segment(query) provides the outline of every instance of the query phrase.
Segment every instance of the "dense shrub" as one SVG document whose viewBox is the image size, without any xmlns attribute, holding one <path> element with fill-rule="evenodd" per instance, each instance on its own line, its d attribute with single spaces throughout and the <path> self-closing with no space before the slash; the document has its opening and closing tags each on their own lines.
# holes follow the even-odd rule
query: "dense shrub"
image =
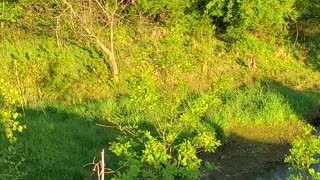
<svg viewBox="0 0 320 180">
<path fill-rule="evenodd" d="M 173 0 L 175 1 L 167 0 L 162 1 L 150 0 L 152 1 L 144 0 L 138 0 L 138 9 L 146 15 L 153 16 L 158 16 L 158 18 L 164 18 L 161 20 L 165 20 L 171 18 L 181 17 L 184 15 L 187 8 L 191 7 L 192 3 L 192 0 L 185 0 L 187 1 L 181 0 Z"/>
<path fill-rule="evenodd" d="M 15 2 L 5 1 L 3 1 L 1 5 L 2 5 L 0 13 L 0 22 L 2 23 L 1 26 L 4 26 L 4 23 L 15 23 L 22 17 L 23 13 L 23 9 L 20 5 Z"/>
<path fill-rule="evenodd" d="M 15 108 L 15 104 L 17 103 L 18 92 L 12 89 L 7 88 L 5 85 L 4 80 L 0 80 L 0 127 L 0 132 L 4 133 L 5 137 L 11 142 L 15 142 L 16 141 L 16 137 L 14 135 L 15 132 L 22 132 L 26 127 L 20 124 L 18 120 L 20 116 L 20 114 L 16 112 Z"/>
<path fill-rule="evenodd" d="M 153 17 L 158 22 L 163 22 L 167 24 L 180 24 L 191 27 L 192 24 L 185 22 L 199 21 L 207 16 L 211 17 L 213 23 L 217 29 L 226 30 L 235 37 L 241 36 L 244 33 L 258 33 L 259 36 L 272 36 L 285 34 L 288 27 L 288 23 L 296 20 L 298 14 L 295 8 L 296 0 L 270 0 L 264 1 L 256 0 L 252 1 L 226 0 L 172 0 L 174 1 L 166 0 L 162 1 L 150 0 L 137 0 L 137 6 L 130 8 L 133 12 Z M 3 21 L 15 22 L 22 16 L 26 16 L 23 23 L 29 26 L 25 28 L 48 28 L 52 28 L 60 15 L 64 14 L 63 10 L 65 7 L 62 1 L 51 0 L 41 1 L 31 1 L 21 0 L 18 4 L 5 2 L 5 11 L 1 13 L 0 20 Z M 86 6 L 88 2 L 84 0 L 76 3 Z M 300 10 L 304 8 L 301 2 L 297 4 Z M 32 22 L 29 21 L 33 18 Z"/>
<path fill-rule="evenodd" d="M 156 179 L 173 179 L 178 178 L 197 179 L 201 176 L 200 168 L 202 160 L 197 157 L 198 151 L 213 152 L 221 145 L 220 141 L 216 138 L 214 129 L 206 126 L 206 122 L 202 119 L 210 106 L 215 106 L 221 103 L 220 99 L 216 97 L 214 93 L 210 94 L 195 94 L 188 91 L 186 87 L 175 89 L 170 96 L 163 90 L 158 87 L 159 83 L 154 73 L 153 69 L 143 64 L 144 72 L 131 78 L 129 84 L 130 94 L 119 98 L 109 109 L 106 119 L 115 125 L 124 135 L 120 136 L 117 141 L 111 143 L 110 150 L 121 159 L 123 163 L 127 162 L 128 167 L 123 169 L 116 175 L 117 179 L 137 179 L 141 178 Z"/>
<path fill-rule="evenodd" d="M 294 8 L 295 0 L 286 0 L 282 1 L 278 0 L 270 0 L 264 1 L 256 0 L 252 1 L 226 0 L 211 0 L 206 6 L 206 14 L 212 17 L 213 21 L 218 27 L 227 30 L 234 37 L 240 37 L 244 33 L 258 33 L 257 36 L 274 36 L 286 33 L 286 29 L 288 28 L 288 22 L 293 21 L 297 18 L 297 13 Z"/>
<path fill-rule="evenodd" d="M 292 148 L 290 150 L 290 156 L 288 156 L 285 160 L 285 162 L 289 163 L 295 168 L 297 168 L 301 170 L 305 170 L 309 172 L 313 179 L 320 179 L 320 172 L 316 171 L 314 167 L 315 166 L 320 162 L 319 158 L 320 150 L 320 138 L 314 133 L 316 133 L 316 129 L 314 127 L 310 126 L 306 126 L 303 134 L 299 136 L 296 140 L 294 140 L 292 144 Z"/>
<path fill-rule="evenodd" d="M 168 1 L 154 1 L 138 0 L 138 9 L 146 15 L 157 17 L 158 20 L 168 22 L 168 21 L 176 23 L 191 19 L 198 20 L 207 16 L 211 17 L 213 23 L 218 30 L 226 30 L 234 37 L 239 38 L 244 33 L 251 33 L 260 36 L 275 36 L 285 34 L 288 27 L 288 23 L 296 20 L 298 14 L 295 9 L 295 4 L 296 0 L 286 0 L 282 1 L 276 0 L 272 0 L 262 1 L 258 0 L 252 1 L 226 0 L 194 0 L 184 1 L 180 0 Z"/>
</svg>

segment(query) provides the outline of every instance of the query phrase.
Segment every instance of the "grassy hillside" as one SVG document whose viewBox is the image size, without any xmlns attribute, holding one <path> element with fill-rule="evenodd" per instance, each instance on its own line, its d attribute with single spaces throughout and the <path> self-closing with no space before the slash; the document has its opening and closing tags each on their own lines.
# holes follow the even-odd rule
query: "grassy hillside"
<svg viewBox="0 0 320 180">
<path fill-rule="evenodd" d="M 140 164 L 132 160 L 132 166 L 124 167 L 118 176 L 126 179 L 125 172 L 135 178 L 146 176 L 166 179 L 165 173 L 174 174 L 174 178 L 193 177 L 200 178 L 198 170 L 201 164 L 196 157 L 185 155 L 194 150 L 194 156 L 200 150 L 214 152 L 221 142 L 223 146 L 235 136 L 243 140 L 268 144 L 279 144 L 290 143 L 299 134 L 307 123 L 318 124 L 320 118 L 311 116 L 320 112 L 320 60 L 319 51 L 320 31 L 318 14 L 320 3 L 302 4 L 298 1 L 292 5 L 290 1 L 270 1 L 275 9 L 266 10 L 267 5 L 232 4 L 233 1 L 162 1 L 138 1 L 137 5 L 121 3 L 92 4 L 99 1 L 66 1 L 62 2 L 50 1 L 2 1 L 0 43 L 0 77 L 4 82 L 0 85 L 17 92 L 14 105 L 6 106 L 2 102 L 8 94 L 0 89 L 0 107 L 5 111 L 10 107 L 21 114 L 20 123 L 28 127 L 21 133 L 14 133 L 19 140 L 15 143 L 9 143 L 4 137 L 0 143 L 0 178 L 9 179 L 84 179 L 90 176 L 92 166 L 83 166 L 99 155 L 101 149 L 108 149 L 106 157 L 107 166 L 112 169 L 116 169 L 131 159 L 142 160 Z M 160 152 L 163 144 L 168 154 L 159 157 L 170 160 L 161 162 L 166 168 L 159 167 L 148 160 L 142 161 L 149 143 Z M 116 148 L 124 148 L 123 152 L 132 150 L 134 155 L 116 157 Z M 125 143 L 130 142 L 133 148 L 117 146 L 115 142 Z M 119 70 L 119 75 L 115 75 L 113 56 Z M 189 161 L 185 165 L 177 154 L 179 154 Z M 170 171 L 168 163 L 179 168 Z M 99 127 L 95 124 L 113 126 L 108 128 Z M 207 145 L 200 144 L 205 140 L 209 141 Z M 278 6 L 283 7 L 281 11 L 277 10 Z M 158 170 L 162 173 L 149 173 Z M 152 169 L 143 171 L 145 167 Z M 105 11 L 99 7 L 105 6 Z M 105 49 L 110 50 L 111 56 Z M 149 131 L 151 138 L 147 136 Z"/>
</svg>

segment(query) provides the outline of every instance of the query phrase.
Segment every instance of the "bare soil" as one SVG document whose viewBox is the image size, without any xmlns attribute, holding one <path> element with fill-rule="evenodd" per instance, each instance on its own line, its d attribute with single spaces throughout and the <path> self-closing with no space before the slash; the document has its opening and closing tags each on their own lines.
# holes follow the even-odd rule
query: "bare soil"
<svg viewBox="0 0 320 180">
<path fill-rule="evenodd" d="M 255 125 L 236 125 L 232 128 L 230 128 L 226 135 L 229 140 L 217 152 L 210 154 L 199 154 L 200 158 L 206 161 L 212 162 L 219 167 L 220 171 L 214 171 L 203 177 L 202 180 L 213 180 L 228 179 L 247 180 L 254 179 L 258 175 L 278 166 L 284 165 L 284 158 L 289 155 L 290 143 L 296 136 L 302 132 L 302 128 L 301 124 L 293 124 L 284 124 L 280 126 L 270 126 L 270 127 Z"/>
<path fill-rule="evenodd" d="M 220 171 L 216 171 L 204 177 L 203 180 L 215 180 L 226 179 L 230 180 L 233 179 L 242 180 L 254 179 L 258 173 L 262 173 L 275 166 L 284 164 L 284 159 L 289 153 L 290 144 L 277 144 L 279 145 L 266 144 L 247 142 L 240 140 L 233 139 L 226 144 L 214 154 L 204 154 L 200 155 L 202 159 L 212 162 L 219 166 Z"/>
</svg>

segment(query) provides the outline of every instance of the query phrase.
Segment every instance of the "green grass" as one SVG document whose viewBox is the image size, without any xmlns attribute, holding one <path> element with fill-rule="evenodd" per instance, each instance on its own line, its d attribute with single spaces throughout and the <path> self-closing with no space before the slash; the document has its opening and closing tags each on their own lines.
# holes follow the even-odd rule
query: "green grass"
<svg viewBox="0 0 320 180">
<path fill-rule="evenodd" d="M 99 52 L 90 47 L 81 46 L 75 43 L 66 42 L 65 46 L 61 49 L 57 47 L 57 43 L 56 39 L 51 37 L 43 38 L 28 34 L 22 33 L 11 39 L 4 39 L 0 46 L 0 57 L 3 63 L 0 65 L 1 71 L 0 78 L 3 78 L 13 86 L 18 88 L 23 96 L 25 103 L 30 103 L 47 100 L 48 101 L 55 101 L 77 103 L 89 98 L 105 96 L 110 94 L 108 80 L 110 76 L 110 70 Z"/>
<path fill-rule="evenodd" d="M 124 113 L 127 121 L 148 117 L 141 114 L 132 113 L 127 114 L 125 107 L 127 103 L 125 99 L 120 99 L 129 95 L 131 90 L 124 84 L 117 84 L 112 87 L 99 76 L 93 76 L 80 64 L 76 63 L 76 59 L 70 59 L 71 62 L 64 62 L 69 55 L 59 60 L 53 67 L 53 72 L 44 70 L 45 74 L 38 74 L 46 78 L 42 81 L 33 81 L 35 74 L 27 74 L 23 77 L 21 72 L 26 74 L 30 61 L 23 65 L 19 75 L 24 86 L 19 88 L 24 92 L 23 96 L 31 103 L 36 105 L 26 105 L 22 123 L 27 125 L 27 130 L 18 137 L 18 142 L 14 145 L 16 154 L 25 159 L 17 169 L 27 175 L 23 179 L 84 179 L 90 175 L 90 168 L 82 166 L 93 161 L 93 157 L 99 157 L 100 149 L 108 149 L 108 143 L 114 140 L 116 133 L 110 129 L 106 129 L 95 126 L 96 121 L 104 121 L 119 112 Z M 208 67 L 205 71 L 209 81 L 201 75 L 203 67 L 196 67 L 194 72 L 187 70 L 182 72 L 177 68 L 171 68 L 163 72 L 156 69 L 153 73 L 160 76 L 159 88 L 166 87 L 165 92 L 170 96 L 174 89 L 184 84 L 189 87 L 194 94 L 201 92 L 209 93 L 220 88 L 218 96 L 223 102 L 220 106 L 210 107 L 204 120 L 208 127 L 215 129 L 220 140 L 225 141 L 230 137 L 236 135 L 245 139 L 265 143 L 279 143 L 290 142 L 301 128 L 300 122 L 306 120 L 308 113 L 319 106 L 320 96 L 316 89 L 311 88 L 320 84 L 314 80 L 320 77 L 319 73 L 306 68 L 302 65 L 291 60 L 279 63 L 279 67 L 262 66 L 258 74 L 254 74 L 246 67 L 242 67 L 227 57 L 224 62 L 208 63 Z M 107 167 L 117 168 L 119 162 L 111 155 L 107 154 Z M 121 95 L 110 98 L 109 91 L 113 91 Z M 85 99 L 96 99 L 100 97 L 108 98 L 92 102 Z M 53 104 L 49 106 L 45 104 L 41 105 L 41 100 Z M 275 80 L 264 81 L 262 77 Z M 50 65 L 44 65 L 44 69 L 51 67 Z M 9 81 L 16 82 L 13 76 Z M 165 74 L 174 69 L 172 74 Z M 135 107 L 128 107 L 134 112 Z M 70 67 L 74 71 L 67 71 Z M 45 73 L 54 73 L 49 76 Z M 30 44 L 29 49 L 33 50 Z M 92 63 L 97 63 L 91 59 Z"/>
<path fill-rule="evenodd" d="M 23 133 L 18 135 L 18 142 L 14 145 L 16 154 L 14 158 L 21 157 L 25 159 L 19 167 L 19 171 L 26 174 L 25 179 L 83 179 L 89 177 L 91 166 L 87 167 L 82 166 L 93 161 L 94 157 L 99 157 L 99 151 L 102 149 L 107 149 L 110 142 L 114 140 L 118 133 L 113 129 L 107 129 L 96 126 L 97 122 L 104 123 L 110 118 L 120 115 L 129 123 L 141 118 L 150 117 L 154 114 L 139 114 L 135 107 L 129 107 L 130 99 L 125 96 L 118 97 L 84 102 L 80 104 L 68 105 L 40 103 L 35 106 L 31 106 L 24 110 L 24 115 L 21 122 L 27 125 L 27 130 Z M 207 115 L 204 118 L 205 123 L 217 132 L 218 138 L 224 142 L 230 137 L 236 136 L 249 140 L 273 144 L 290 142 L 301 131 L 302 125 L 301 120 L 305 120 L 307 114 L 311 108 L 319 106 L 319 93 L 315 92 L 302 92 L 296 91 L 279 83 L 270 81 L 258 85 L 245 87 L 240 90 L 222 91 L 218 92 L 217 97 L 222 100 L 222 105 L 209 107 Z M 117 168 L 118 163 L 112 154 L 107 154 L 107 163 L 108 167 Z M 185 98 L 192 99 L 197 94 L 188 94 L 190 91 L 186 91 Z M 2 149 L 2 156 L 5 155 L 5 149 Z M 3 143 L 1 147 L 7 147 Z"/>
<path fill-rule="evenodd" d="M 298 28 L 301 32 L 297 43 L 280 39 L 283 43 L 268 41 L 260 37 L 250 36 L 233 44 L 227 42 L 215 35 L 209 24 L 202 24 L 198 31 L 179 34 L 179 27 L 168 27 L 160 23 L 156 23 L 146 17 L 131 16 L 115 28 L 115 48 L 120 70 L 120 82 L 113 82 L 108 57 L 88 42 L 59 38 L 60 48 L 55 36 L 48 32 L 46 36 L 28 32 L 15 26 L 4 28 L 0 35 L 0 76 L 12 87 L 19 90 L 19 105 L 23 114 L 21 122 L 27 126 L 27 130 L 18 136 L 18 142 L 12 145 L 15 153 L 7 153 L 9 145 L 4 140 L 0 144 L 0 159 L 6 159 L 6 155 L 10 154 L 11 162 L 19 162 L 24 159 L 16 168 L 25 175 L 23 179 L 84 179 L 90 175 L 90 168 L 82 166 L 93 161 L 94 156 L 98 158 L 100 150 L 108 148 L 108 144 L 116 138 L 117 132 L 113 129 L 107 129 L 96 126 L 97 122 L 106 123 L 116 116 L 123 122 L 131 123 L 143 119 L 157 119 L 178 116 L 194 98 L 204 94 L 213 94 L 220 103 L 210 106 L 201 120 L 210 129 L 214 129 L 221 141 L 225 141 L 234 135 L 253 141 L 272 144 L 291 142 L 307 121 L 309 113 L 320 109 L 320 58 L 319 51 L 320 31 L 317 5 L 310 10 L 310 14 L 303 12 Z M 151 112 L 139 111 L 152 103 L 148 96 L 141 96 L 148 93 L 152 95 L 161 96 L 170 103 Z M 118 168 L 118 159 L 107 153 L 107 167 Z M 167 109 L 180 98 L 185 101 L 174 114 Z M 3 161 L 0 165 L 0 174 L 16 165 Z M 134 94 L 141 100 L 135 105 L 128 97 Z M 256 68 L 249 67 L 249 60 L 256 61 Z M 291 41 L 296 36 L 292 34 Z"/>
<path fill-rule="evenodd" d="M 22 82 L 26 86 L 20 87 L 24 93 L 24 97 L 34 103 L 34 107 L 29 105 L 25 107 L 25 113 L 21 122 L 27 125 L 27 130 L 18 137 L 18 142 L 14 145 L 16 154 L 25 159 L 19 167 L 19 171 L 26 174 L 25 179 L 84 179 L 90 175 L 90 168 L 82 166 L 93 161 L 94 157 L 99 157 L 100 149 L 108 149 L 108 143 L 114 140 L 116 133 L 110 129 L 106 129 L 95 126 L 96 121 L 104 121 L 120 112 L 125 113 L 126 99 L 121 99 L 131 93 L 129 88 L 120 84 L 113 87 L 103 81 L 95 85 L 94 83 L 99 81 L 101 77 L 89 75 L 76 61 L 65 63 L 65 57 L 54 66 L 54 73 L 38 84 L 32 80 L 35 74 L 26 75 Z M 280 70 L 267 66 L 259 70 L 262 75 L 272 80 L 263 81 L 261 75 L 252 73 L 249 69 L 240 66 L 230 59 L 225 59 L 225 62 L 216 62 L 208 67 L 219 74 L 211 74 L 211 70 L 206 70 L 211 79 L 209 83 L 205 84 L 206 78 L 198 79 L 202 71 L 197 74 L 188 71 L 182 72 L 177 70 L 174 74 L 164 76 L 161 72 L 160 88 L 166 87 L 166 93 L 170 95 L 176 87 L 185 84 L 196 94 L 201 91 L 207 93 L 220 88 L 218 96 L 223 102 L 220 106 L 210 107 L 204 119 L 208 127 L 215 129 L 219 139 L 224 142 L 234 135 L 248 140 L 271 144 L 289 142 L 301 131 L 301 121 L 305 121 L 309 112 L 318 107 L 320 96 L 316 89 L 310 88 L 319 84 L 314 80 L 320 77 L 318 73 L 305 68 L 300 64 L 287 59 L 293 64 L 279 63 Z M 94 99 L 98 97 L 108 97 L 106 92 L 111 89 L 115 92 L 125 94 L 92 102 L 85 99 Z M 125 116 L 128 122 L 147 117 L 141 114 L 130 113 Z M 110 154 L 107 159 L 108 167 L 117 168 L 119 162 Z M 176 79 L 177 84 L 166 83 L 167 79 Z M 52 105 L 41 105 L 39 99 L 45 102 L 50 101 Z M 104 87 L 108 88 L 99 91 L 94 87 Z M 29 82 L 33 82 L 36 87 L 27 86 Z M 68 71 L 69 68 L 76 68 L 81 70 L 73 71 Z M 38 96 L 37 91 L 38 90 L 44 95 Z M 302 90 L 296 90 L 297 87 L 302 87 Z M 31 99 L 32 95 L 36 95 L 35 99 Z M 129 107 L 134 112 L 135 107 Z M 40 85 L 45 82 L 44 86 Z"/>
<path fill-rule="evenodd" d="M 217 119 L 217 121 L 227 125 L 234 123 L 246 123 L 259 124 L 272 125 L 285 122 L 294 119 L 289 116 L 295 116 L 290 107 L 281 95 L 275 92 L 265 90 L 264 88 L 246 88 L 243 90 L 227 94 L 226 97 L 225 104 L 221 107 L 217 109 L 211 109 L 214 111 L 210 113 L 210 119 Z"/>
<path fill-rule="evenodd" d="M 22 134 L 18 136 L 19 140 L 14 146 L 16 155 L 25 159 L 19 169 L 27 175 L 22 179 L 84 179 L 89 177 L 93 166 L 83 167 L 86 164 L 91 163 L 94 158 L 99 158 L 99 152 L 103 149 L 107 149 L 108 143 L 112 141 L 115 137 L 116 133 L 113 129 L 108 129 L 96 126 L 95 123 L 99 121 L 90 113 L 90 109 L 86 109 L 82 115 L 72 112 L 84 110 L 84 108 L 73 106 L 55 107 L 49 106 L 44 108 L 38 107 L 26 109 L 23 117 L 21 121 L 27 125 L 27 130 Z M 114 162 L 107 162 L 109 168 L 113 166 Z M 112 155 L 106 154 L 108 161 Z M 7 147 L 3 145 L 1 147 Z"/>
<path fill-rule="evenodd" d="M 104 123 L 108 119 L 120 113 L 130 121 L 135 121 L 142 114 L 136 114 L 133 107 L 126 107 L 130 109 L 120 109 L 129 103 L 129 99 L 122 96 L 117 98 L 84 102 L 80 104 L 72 105 L 65 105 L 40 103 L 39 105 L 28 108 L 24 110 L 24 115 L 21 122 L 27 125 L 27 130 L 23 133 L 18 135 L 18 142 L 14 145 L 17 156 L 25 159 L 19 167 L 20 171 L 26 174 L 25 179 L 83 179 L 90 176 L 90 171 L 92 166 L 82 167 L 86 164 L 92 162 L 94 157 L 99 157 L 99 153 L 101 149 L 107 149 L 110 142 L 114 140 L 118 133 L 113 129 L 102 128 L 95 125 L 97 122 Z M 264 143 L 283 143 L 290 142 L 301 130 L 302 125 L 301 122 L 310 109 L 319 105 L 319 94 L 307 92 L 297 92 L 278 83 L 271 84 L 270 81 L 268 85 L 246 87 L 241 90 L 224 92 L 220 92 L 218 96 L 223 102 L 220 106 L 209 107 L 208 114 L 204 117 L 207 125 L 215 129 L 220 140 L 224 141 L 235 135 L 248 140 L 257 141 Z M 117 162 L 112 154 L 107 154 L 107 163 L 108 167 L 117 168 Z M 194 95 L 185 96 L 192 99 Z M 148 117 L 147 113 L 143 116 Z"/>
<path fill-rule="evenodd" d="M 307 120 L 308 113 L 315 111 L 320 107 L 320 98 L 317 90 L 311 91 L 299 91 L 281 84 L 282 83 L 271 81 L 261 86 L 252 86 L 246 87 L 242 90 L 228 92 L 223 95 L 225 102 L 220 108 L 214 109 L 209 113 L 210 117 L 209 119 L 214 119 L 222 124 L 243 123 L 263 124 L 268 125 L 274 125 L 288 121 L 292 121 Z"/>
</svg>

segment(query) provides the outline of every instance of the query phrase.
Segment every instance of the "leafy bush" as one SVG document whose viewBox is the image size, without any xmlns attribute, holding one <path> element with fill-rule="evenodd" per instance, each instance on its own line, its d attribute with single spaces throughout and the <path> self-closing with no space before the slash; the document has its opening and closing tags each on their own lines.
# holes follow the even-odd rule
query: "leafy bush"
<svg viewBox="0 0 320 180">
<path fill-rule="evenodd" d="M 1 138 L 4 137 L 11 143 L 14 143 L 17 139 L 14 133 L 21 132 L 26 129 L 26 125 L 21 125 L 18 119 L 21 115 L 16 112 L 15 106 L 19 97 L 19 95 L 17 91 L 13 89 L 7 88 L 8 86 L 3 79 L 0 79 L 0 126 Z M 10 145 L 7 149 L 3 148 L 0 152 L 0 179 L 21 179 L 26 174 L 20 171 L 20 165 L 25 159 L 15 151 L 14 147 Z"/>
<path fill-rule="evenodd" d="M 173 179 L 178 177 L 192 179 L 197 179 L 200 175 L 200 166 L 202 161 L 197 156 L 198 151 L 213 152 L 221 145 L 220 141 L 216 138 L 214 130 L 210 128 L 202 118 L 205 114 L 209 106 L 216 106 L 221 103 L 220 99 L 216 97 L 214 93 L 210 94 L 190 94 L 187 88 L 177 88 L 171 95 L 166 95 L 166 91 L 159 88 L 159 80 L 154 76 L 154 72 L 150 66 L 143 66 L 144 71 L 140 74 L 132 77 L 129 82 L 130 90 L 130 94 L 119 99 L 116 103 L 118 107 L 113 110 L 113 115 L 106 118 L 117 127 L 125 135 L 119 137 L 117 141 L 111 143 L 110 150 L 116 155 L 122 158 L 127 164 L 128 168 L 117 174 L 114 179 L 135 179 L 140 178 L 163 179 Z"/>
<path fill-rule="evenodd" d="M 284 1 L 274 0 L 261 1 L 259 0 L 250 1 L 228 0 L 210 0 L 206 6 L 206 14 L 212 17 L 213 21 L 219 28 L 223 28 L 229 31 L 233 37 L 241 37 L 243 33 L 258 33 L 259 36 L 273 36 L 278 35 L 284 33 L 289 21 L 294 21 L 297 17 L 297 13 L 294 8 L 295 2 L 297 0 L 282 0 Z"/>
<path fill-rule="evenodd" d="M 19 96 L 18 97 L 18 92 L 12 89 L 7 89 L 4 83 L 4 80 L 0 80 L 0 123 L 1 127 L 0 131 L 4 132 L 5 136 L 10 142 L 14 142 L 16 141 L 16 137 L 14 135 L 15 132 L 21 132 L 27 127 L 19 124 L 18 118 L 20 117 L 20 114 L 16 112 L 16 111 L 14 107 Z"/>
<path fill-rule="evenodd" d="M 0 21 L 1 22 L 12 23 L 16 23 L 23 15 L 23 8 L 18 4 L 14 2 L 11 3 L 7 1 L 1 1 Z"/>
<path fill-rule="evenodd" d="M 167 0 L 162 1 L 150 0 L 138 0 L 138 3 L 140 11 L 147 15 L 152 16 L 161 16 L 158 18 L 162 18 L 162 20 L 167 20 L 171 18 L 173 18 L 184 15 L 186 8 L 191 7 L 192 3 L 192 0 L 173 0 L 175 1 Z"/>
<path fill-rule="evenodd" d="M 315 128 L 309 125 L 305 129 L 304 133 L 293 142 L 292 145 L 293 146 L 290 150 L 291 155 L 286 158 L 285 162 L 289 163 L 298 169 L 307 170 L 314 179 L 320 179 L 320 172 L 316 172 L 312 165 L 319 164 L 320 160 L 315 157 L 315 156 L 320 154 L 320 139 L 319 137 L 315 135 Z"/>
<path fill-rule="evenodd" d="M 259 1 L 259 0 L 250 1 L 228 0 L 191 0 L 185 1 L 181 0 L 169 1 L 154 1 L 138 0 L 138 9 L 146 15 L 153 16 L 159 20 L 165 22 L 173 22 L 177 25 L 177 22 L 184 22 L 183 26 L 187 26 L 191 24 L 185 24 L 186 21 L 199 21 L 206 16 L 210 16 L 217 29 L 223 30 L 227 30 L 232 37 L 237 38 L 241 38 L 243 34 L 249 33 L 264 38 L 270 38 L 279 35 L 283 35 L 287 33 L 288 23 L 296 20 L 298 14 L 295 8 L 296 0 L 286 0 L 282 1 L 276 0 Z"/>
</svg>

